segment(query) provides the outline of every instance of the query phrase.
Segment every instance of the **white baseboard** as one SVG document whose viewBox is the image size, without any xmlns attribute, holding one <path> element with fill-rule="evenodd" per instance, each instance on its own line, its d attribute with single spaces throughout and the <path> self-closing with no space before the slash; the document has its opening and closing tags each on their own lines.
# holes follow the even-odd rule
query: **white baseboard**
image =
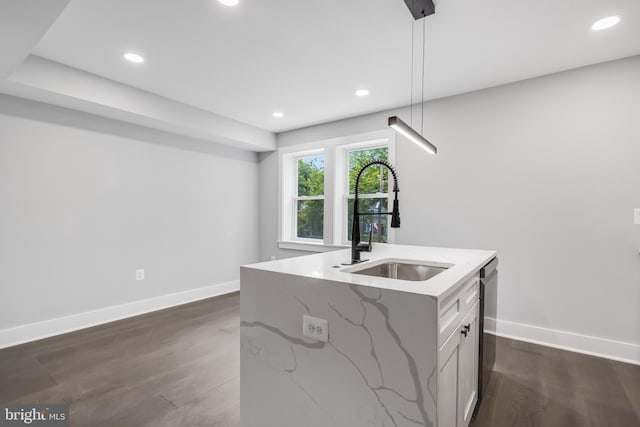
<svg viewBox="0 0 640 427">
<path fill-rule="evenodd" d="M 240 282 L 237 280 L 203 287 L 181 292 L 169 294 L 124 304 L 72 315 L 6 329 L 0 331 L 0 348 L 4 348 L 53 336 L 119 320 L 208 298 L 234 292 L 240 290 Z"/>
<path fill-rule="evenodd" d="M 562 331 L 491 318 L 486 317 L 485 322 L 485 330 L 493 332 L 498 336 L 557 348 L 629 363 L 640 365 L 640 345 Z"/>
</svg>

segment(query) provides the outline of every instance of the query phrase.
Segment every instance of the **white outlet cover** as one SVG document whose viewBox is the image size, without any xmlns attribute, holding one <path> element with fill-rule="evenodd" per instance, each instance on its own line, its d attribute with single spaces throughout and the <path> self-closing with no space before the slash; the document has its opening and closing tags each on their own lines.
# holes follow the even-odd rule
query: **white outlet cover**
<svg viewBox="0 0 640 427">
<path fill-rule="evenodd" d="M 303 336 L 319 341 L 326 342 L 328 341 L 328 321 L 325 319 L 316 318 L 311 316 L 303 315 Z"/>
<path fill-rule="evenodd" d="M 144 269 L 137 269 L 136 272 L 136 280 L 139 281 L 144 280 L 145 274 L 145 273 Z"/>
<path fill-rule="evenodd" d="M 640 208 L 635 208 L 634 211 L 634 224 L 636 225 L 640 225 Z"/>
</svg>

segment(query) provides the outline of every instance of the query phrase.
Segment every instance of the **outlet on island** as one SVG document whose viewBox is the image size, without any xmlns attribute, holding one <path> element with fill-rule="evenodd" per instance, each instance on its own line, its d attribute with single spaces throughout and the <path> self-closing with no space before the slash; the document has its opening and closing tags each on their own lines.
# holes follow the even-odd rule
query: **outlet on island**
<svg viewBox="0 0 640 427">
<path fill-rule="evenodd" d="M 136 281 L 143 281 L 145 277 L 145 273 L 144 269 L 137 269 L 135 273 L 136 277 Z"/>
<path fill-rule="evenodd" d="M 311 316 L 303 315 L 303 336 L 319 341 L 328 342 L 328 321 L 324 319 L 316 318 Z"/>
</svg>

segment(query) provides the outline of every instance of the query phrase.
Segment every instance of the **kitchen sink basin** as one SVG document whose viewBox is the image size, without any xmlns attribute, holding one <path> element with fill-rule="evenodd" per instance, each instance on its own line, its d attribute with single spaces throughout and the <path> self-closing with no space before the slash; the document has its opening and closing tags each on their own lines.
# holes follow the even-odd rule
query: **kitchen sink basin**
<svg viewBox="0 0 640 427">
<path fill-rule="evenodd" d="M 351 269 L 347 271 L 354 274 L 356 274 L 411 281 L 426 281 L 446 270 L 450 267 L 445 267 L 422 264 L 417 264 L 395 261 L 390 261 L 359 269 Z"/>
</svg>

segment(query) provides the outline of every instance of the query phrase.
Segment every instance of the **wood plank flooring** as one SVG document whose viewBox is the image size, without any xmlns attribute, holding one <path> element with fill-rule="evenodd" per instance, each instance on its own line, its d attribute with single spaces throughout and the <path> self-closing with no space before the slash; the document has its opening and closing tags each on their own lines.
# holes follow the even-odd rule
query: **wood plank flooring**
<svg viewBox="0 0 640 427">
<path fill-rule="evenodd" d="M 534 426 L 581 427 L 588 426 L 631 427 L 640 426 L 640 366 L 622 363 L 600 358 L 498 337 L 496 367 L 488 386 L 487 396 L 480 406 L 473 423 L 473 427 L 498 426 Z"/>
<path fill-rule="evenodd" d="M 70 403 L 72 426 L 148 427 L 173 426 L 239 426 L 239 295 L 232 294 L 161 311 L 11 348 L 0 350 L 0 403 Z"/>
<path fill-rule="evenodd" d="M 89 426 L 102 427 L 239 427 L 239 299 L 238 294 L 231 294 L 2 350 L 0 350 L 0 403 L 70 403 L 72 426 L 77 427 Z M 640 427 L 640 367 L 498 337 L 496 367 L 483 402 L 472 422 L 472 427 L 574 427 Z"/>
</svg>

